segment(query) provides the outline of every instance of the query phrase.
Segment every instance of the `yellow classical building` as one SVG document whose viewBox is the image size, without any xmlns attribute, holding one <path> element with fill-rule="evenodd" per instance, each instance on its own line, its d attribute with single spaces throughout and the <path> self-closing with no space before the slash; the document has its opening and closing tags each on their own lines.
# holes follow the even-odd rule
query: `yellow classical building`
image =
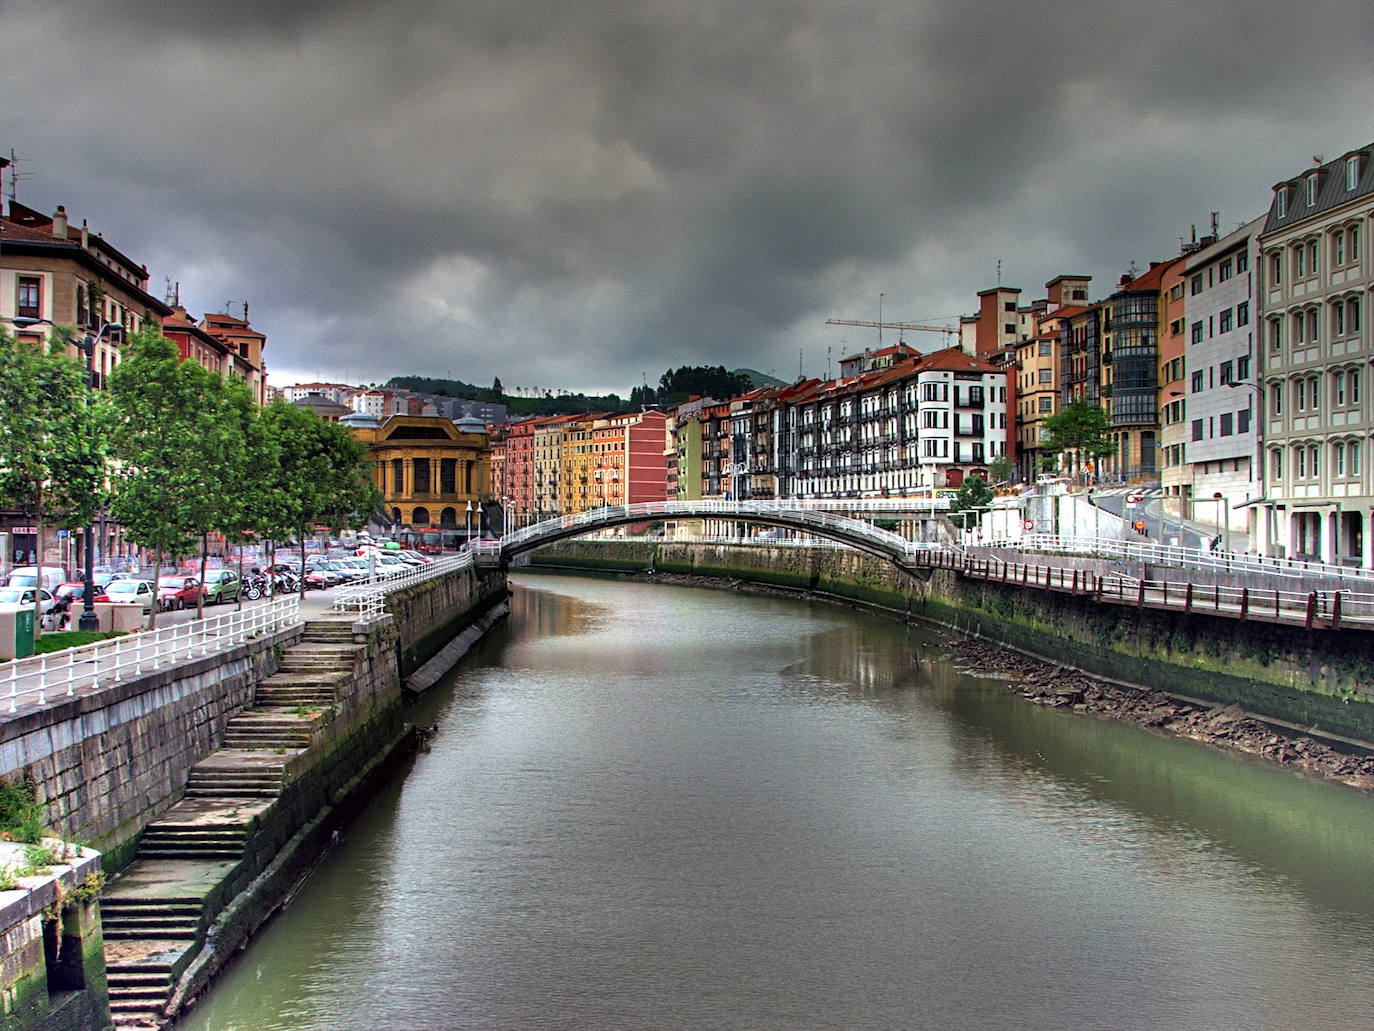
<svg viewBox="0 0 1374 1031">
<path fill-rule="evenodd" d="M 484 426 L 476 419 L 454 422 L 444 417 L 395 415 L 377 425 L 374 420 L 344 419 L 355 437 L 366 444 L 375 464 L 375 481 L 384 498 L 385 512 L 392 522 L 409 529 L 467 527 L 471 510 L 471 527 L 476 532 L 480 505 L 491 498 L 491 448 Z"/>
</svg>

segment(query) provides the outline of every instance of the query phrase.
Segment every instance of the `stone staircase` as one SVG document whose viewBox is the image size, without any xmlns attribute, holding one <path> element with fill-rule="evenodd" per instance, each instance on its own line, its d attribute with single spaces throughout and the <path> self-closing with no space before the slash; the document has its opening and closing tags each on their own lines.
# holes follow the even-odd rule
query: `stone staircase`
<svg viewBox="0 0 1374 1031">
<path fill-rule="evenodd" d="M 310 745 L 317 731 L 330 720 L 362 647 L 355 644 L 349 622 L 308 622 L 302 640 L 284 652 L 277 672 L 256 686 L 254 709 L 228 720 L 222 747 L 191 769 L 184 798 L 149 825 L 140 841 L 136 861 L 107 891 L 101 902 L 112 1018 L 118 1031 L 161 1028 L 166 1022 L 160 1013 L 173 992 L 176 961 L 201 938 L 203 924 L 217 914 L 206 912 L 204 896 L 176 893 L 176 884 L 218 879 L 204 864 L 234 864 L 243 857 L 250 826 L 282 792 L 290 759 Z M 146 884 L 139 884 L 139 868 L 145 863 Z"/>
</svg>

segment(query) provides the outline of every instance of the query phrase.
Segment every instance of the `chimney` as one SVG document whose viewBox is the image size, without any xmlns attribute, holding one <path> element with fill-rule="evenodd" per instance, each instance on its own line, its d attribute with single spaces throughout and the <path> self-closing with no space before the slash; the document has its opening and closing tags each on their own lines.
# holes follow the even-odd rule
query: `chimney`
<svg viewBox="0 0 1374 1031">
<path fill-rule="evenodd" d="M 58 205 L 52 217 L 52 234 L 55 239 L 66 241 L 68 240 L 68 219 L 64 205 Z"/>
</svg>

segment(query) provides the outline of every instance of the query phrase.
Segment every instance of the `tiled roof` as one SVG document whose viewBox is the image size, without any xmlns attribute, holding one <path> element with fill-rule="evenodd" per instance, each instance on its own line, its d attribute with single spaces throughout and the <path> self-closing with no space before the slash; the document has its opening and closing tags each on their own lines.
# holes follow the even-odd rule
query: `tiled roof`
<svg viewBox="0 0 1374 1031">
<path fill-rule="evenodd" d="M 1310 169 L 1290 180 L 1277 184 L 1263 232 L 1267 233 L 1299 223 L 1356 199 L 1374 194 L 1374 143 L 1349 152 L 1334 160 L 1321 165 L 1315 170 L 1320 177 L 1315 204 L 1307 204 L 1305 181 L 1314 170 Z M 1346 161 L 1353 157 L 1359 159 L 1359 174 L 1353 189 L 1346 189 Z M 1286 212 L 1282 218 L 1277 215 L 1277 191 L 1279 187 L 1287 187 L 1289 192 Z"/>
</svg>

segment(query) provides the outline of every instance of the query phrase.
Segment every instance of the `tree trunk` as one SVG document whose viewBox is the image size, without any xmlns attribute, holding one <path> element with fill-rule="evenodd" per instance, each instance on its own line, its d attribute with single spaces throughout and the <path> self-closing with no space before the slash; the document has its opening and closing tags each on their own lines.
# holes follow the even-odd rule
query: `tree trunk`
<svg viewBox="0 0 1374 1031">
<path fill-rule="evenodd" d="M 208 549 L 208 533 L 203 533 L 200 559 L 199 580 L 200 589 L 197 598 L 197 609 L 196 620 L 204 618 L 205 592 L 204 588 Z"/>
<path fill-rule="evenodd" d="M 243 604 L 244 558 L 244 545 L 241 540 L 239 545 L 238 568 L 238 573 L 240 586 L 236 596 L 236 610 L 241 612 Z"/>
<path fill-rule="evenodd" d="M 300 527 L 299 539 L 301 551 L 300 579 L 299 590 L 302 603 L 304 603 L 306 591 L 306 563 L 307 559 L 306 538 L 306 528 L 303 523 Z"/>
<path fill-rule="evenodd" d="M 37 485 L 34 504 L 35 520 L 36 554 L 35 568 L 36 578 L 34 607 L 35 611 L 35 641 L 42 636 L 43 605 L 42 601 L 44 556 L 44 536 L 42 483 Z"/>
</svg>

